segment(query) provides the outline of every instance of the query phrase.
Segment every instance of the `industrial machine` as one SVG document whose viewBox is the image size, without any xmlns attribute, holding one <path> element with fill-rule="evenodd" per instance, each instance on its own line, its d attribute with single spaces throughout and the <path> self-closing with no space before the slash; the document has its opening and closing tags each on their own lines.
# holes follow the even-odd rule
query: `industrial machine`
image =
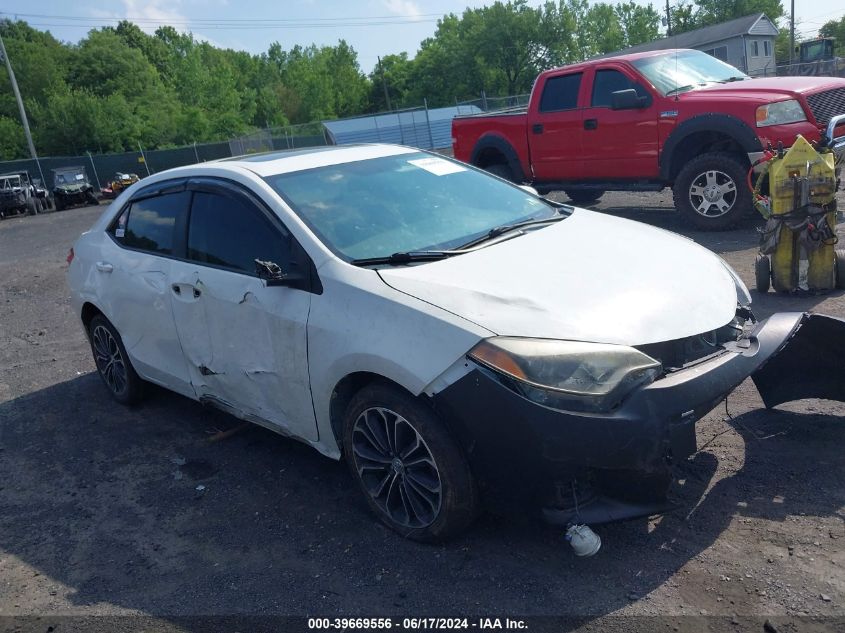
<svg viewBox="0 0 845 633">
<path fill-rule="evenodd" d="M 835 194 L 838 184 L 837 158 L 841 153 L 845 138 L 834 139 L 837 125 L 845 125 L 845 114 L 831 119 L 825 136 L 816 148 L 799 134 L 794 144 L 785 152 L 782 147 L 767 150 L 755 166 L 764 165 L 752 189 L 755 206 L 766 219 L 766 224 L 761 233 L 761 244 L 755 267 L 756 286 L 760 292 L 767 292 L 772 285 L 777 292 L 825 292 L 837 287 L 845 289 L 845 250 L 837 249 L 836 223 L 837 217 Z M 768 176 L 768 196 L 760 193 Z"/>
</svg>

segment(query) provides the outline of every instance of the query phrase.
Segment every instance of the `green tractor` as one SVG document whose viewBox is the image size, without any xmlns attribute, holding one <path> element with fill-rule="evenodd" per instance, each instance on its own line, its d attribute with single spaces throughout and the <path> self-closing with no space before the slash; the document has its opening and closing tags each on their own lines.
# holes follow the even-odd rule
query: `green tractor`
<svg viewBox="0 0 845 633">
<path fill-rule="evenodd" d="M 84 166 L 72 166 L 53 169 L 53 194 L 56 210 L 62 210 L 75 205 L 98 205 L 99 201 L 95 194 L 94 186 L 89 182 Z"/>
</svg>

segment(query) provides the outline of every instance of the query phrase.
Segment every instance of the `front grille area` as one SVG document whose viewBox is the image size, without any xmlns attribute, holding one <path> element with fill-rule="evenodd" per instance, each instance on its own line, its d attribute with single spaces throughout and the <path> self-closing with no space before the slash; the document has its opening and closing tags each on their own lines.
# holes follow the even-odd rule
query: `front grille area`
<svg viewBox="0 0 845 633">
<path fill-rule="evenodd" d="M 837 88 L 813 94 L 807 96 L 807 101 L 813 115 L 819 126 L 825 127 L 833 116 L 841 114 L 845 114 L 845 88 Z"/>
</svg>

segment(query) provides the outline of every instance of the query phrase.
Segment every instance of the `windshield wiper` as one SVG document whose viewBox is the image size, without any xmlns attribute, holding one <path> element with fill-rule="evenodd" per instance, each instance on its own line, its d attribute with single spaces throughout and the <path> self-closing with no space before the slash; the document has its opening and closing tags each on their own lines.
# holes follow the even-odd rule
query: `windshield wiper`
<svg viewBox="0 0 845 633">
<path fill-rule="evenodd" d="M 392 265 L 399 265 L 418 262 L 438 261 L 455 255 L 462 254 L 458 251 L 440 250 L 430 250 L 426 251 L 417 251 L 399 252 L 386 256 L 356 259 L 351 260 L 350 263 L 357 266 L 366 266 L 383 264 Z"/>
<path fill-rule="evenodd" d="M 534 219 L 508 224 L 500 225 L 492 228 L 484 234 L 458 247 L 457 250 L 468 249 L 498 237 L 507 233 L 514 232 L 526 227 L 556 222 L 560 221 L 570 215 L 562 208 L 559 215 L 541 219 Z"/>
<path fill-rule="evenodd" d="M 667 92 L 665 96 L 669 96 L 673 94 L 688 91 L 693 89 L 697 86 L 691 84 L 686 86 L 677 87 Z"/>
<path fill-rule="evenodd" d="M 733 76 L 719 82 L 720 83 L 727 83 L 745 80 L 749 78 L 745 76 Z"/>
</svg>

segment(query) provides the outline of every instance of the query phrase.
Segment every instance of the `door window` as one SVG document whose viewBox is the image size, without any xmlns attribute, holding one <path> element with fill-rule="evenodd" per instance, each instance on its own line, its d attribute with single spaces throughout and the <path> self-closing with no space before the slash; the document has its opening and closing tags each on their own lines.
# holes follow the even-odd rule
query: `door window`
<svg viewBox="0 0 845 633">
<path fill-rule="evenodd" d="M 555 76 L 546 80 L 540 102 L 540 112 L 551 112 L 575 109 L 578 104 L 578 97 L 582 75 L 582 73 L 574 73 L 574 74 Z"/>
<path fill-rule="evenodd" d="M 187 259 L 213 266 L 226 268 L 252 275 L 256 274 L 255 260 L 271 261 L 285 268 L 290 260 L 289 236 L 283 235 L 253 203 L 241 196 L 204 192 L 195 192 L 192 204 L 188 230 Z"/>
<path fill-rule="evenodd" d="M 635 89 L 639 97 L 647 97 L 648 93 L 641 85 L 633 81 L 620 71 L 612 69 L 605 69 L 596 71 L 593 86 L 591 105 L 593 107 L 611 107 L 612 103 L 612 93 L 621 90 Z"/>
<path fill-rule="evenodd" d="M 173 255 L 174 234 L 178 218 L 186 211 L 191 193 L 184 191 L 135 201 L 120 215 L 110 231 L 116 241 L 127 247 L 164 255 Z"/>
</svg>

